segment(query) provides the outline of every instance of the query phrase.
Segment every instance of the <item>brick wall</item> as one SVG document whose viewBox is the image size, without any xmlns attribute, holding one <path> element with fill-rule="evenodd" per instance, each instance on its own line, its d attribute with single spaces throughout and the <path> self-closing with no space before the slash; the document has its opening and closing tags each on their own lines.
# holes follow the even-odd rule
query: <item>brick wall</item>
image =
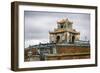
<svg viewBox="0 0 100 73">
<path fill-rule="evenodd" d="M 90 52 L 90 48 L 89 47 L 77 46 L 71 46 L 63 47 L 59 46 L 58 48 L 57 46 L 57 52 L 58 54 L 67 53 L 79 53 Z"/>
</svg>

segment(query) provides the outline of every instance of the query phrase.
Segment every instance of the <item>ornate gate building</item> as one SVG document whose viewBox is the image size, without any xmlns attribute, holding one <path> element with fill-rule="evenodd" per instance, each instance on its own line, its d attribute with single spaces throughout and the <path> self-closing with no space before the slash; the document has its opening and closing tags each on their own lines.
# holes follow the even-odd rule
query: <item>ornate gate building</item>
<svg viewBox="0 0 100 73">
<path fill-rule="evenodd" d="M 66 19 L 62 19 L 57 21 L 57 29 L 53 29 L 55 30 L 53 32 L 49 32 L 50 37 L 49 35 L 50 41 L 50 43 L 61 43 L 59 44 L 68 43 L 74 43 L 74 42 L 79 40 L 80 38 L 80 32 L 79 32 L 74 29 L 73 28 L 72 26 L 73 22 L 69 21 L 68 18 Z"/>
</svg>

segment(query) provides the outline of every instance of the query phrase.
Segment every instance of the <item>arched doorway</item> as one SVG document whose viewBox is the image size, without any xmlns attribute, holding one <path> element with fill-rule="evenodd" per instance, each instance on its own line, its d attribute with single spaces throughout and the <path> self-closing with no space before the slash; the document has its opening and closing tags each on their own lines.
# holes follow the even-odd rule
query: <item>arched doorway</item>
<svg viewBox="0 0 100 73">
<path fill-rule="evenodd" d="M 57 36 L 56 39 L 56 43 L 59 43 L 60 37 L 61 36 Z"/>
<path fill-rule="evenodd" d="M 75 36 L 73 34 L 72 39 L 72 43 L 76 42 L 75 41 Z"/>
<path fill-rule="evenodd" d="M 65 35 L 65 39 L 67 42 L 67 32 Z"/>
</svg>

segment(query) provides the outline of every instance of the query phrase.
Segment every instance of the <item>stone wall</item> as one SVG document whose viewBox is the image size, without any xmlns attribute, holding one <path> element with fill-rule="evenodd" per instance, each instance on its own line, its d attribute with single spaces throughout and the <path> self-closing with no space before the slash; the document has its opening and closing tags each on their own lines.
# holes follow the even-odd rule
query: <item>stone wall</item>
<svg viewBox="0 0 100 73">
<path fill-rule="evenodd" d="M 67 54 L 74 53 L 83 53 L 90 52 L 90 48 L 86 46 L 69 46 L 63 47 L 59 46 L 58 48 L 57 46 L 57 52 L 58 54 L 67 53 Z"/>
<path fill-rule="evenodd" d="M 61 60 L 74 59 L 85 59 L 90 58 L 90 50 L 89 46 L 58 46 L 56 47 L 57 49 L 57 54 L 55 55 L 49 55 L 47 56 L 47 60 Z"/>
</svg>

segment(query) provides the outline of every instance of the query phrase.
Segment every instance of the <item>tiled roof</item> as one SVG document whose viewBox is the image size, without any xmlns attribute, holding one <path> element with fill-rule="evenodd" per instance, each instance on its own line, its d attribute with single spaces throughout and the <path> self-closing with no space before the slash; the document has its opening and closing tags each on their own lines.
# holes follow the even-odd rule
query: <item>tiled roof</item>
<svg viewBox="0 0 100 73">
<path fill-rule="evenodd" d="M 70 21 L 69 22 L 68 18 L 66 19 L 62 19 L 57 21 L 58 24 L 64 24 L 66 22 L 70 24 L 74 23 Z"/>
<path fill-rule="evenodd" d="M 71 29 L 65 29 L 67 30 L 63 29 L 59 29 L 53 32 L 48 32 L 51 34 L 55 34 L 59 33 L 70 32 L 76 34 L 80 34 L 80 32 L 75 31 L 77 30 Z"/>
</svg>

